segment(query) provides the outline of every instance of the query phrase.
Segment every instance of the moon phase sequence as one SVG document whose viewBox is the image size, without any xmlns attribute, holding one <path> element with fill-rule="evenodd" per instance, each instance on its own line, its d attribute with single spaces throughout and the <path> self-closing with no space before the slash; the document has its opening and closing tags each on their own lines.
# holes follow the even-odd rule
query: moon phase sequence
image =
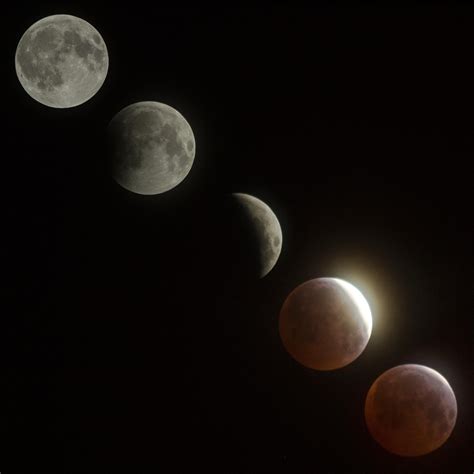
<svg viewBox="0 0 474 474">
<path fill-rule="evenodd" d="M 15 56 L 16 74 L 23 88 L 33 99 L 46 106 L 59 109 L 78 106 L 89 100 L 100 90 L 107 76 L 109 60 L 106 44 L 98 31 L 86 21 L 70 15 L 54 15 L 43 18 L 29 27 L 19 41 Z M 316 370 L 334 370 L 350 364 L 364 351 L 372 332 L 372 317 L 369 305 L 360 291 L 348 282 L 337 278 L 316 278 L 300 285 L 289 294 L 280 311 L 279 334 L 286 351 L 303 366 Z M 368 391 L 365 403 L 365 419 L 370 434 L 386 450 L 401 456 L 419 456 L 432 452 L 444 444 L 453 431 L 457 416 L 456 398 L 446 379 L 430 368 L 412 363 L 391 368 L 377 378 Z M 116 182 L 126 190 L 140 195 L 154 195 L 167 192 L 180 184 L 190 172 L 195 158 L 196 144 L 192 128 L 180 112 L 163 103 L 148 101 L 129 105 L 116 114 L 107 129 L 111 173 Z M 275 267 L 281 253 L 283 237 L 278 218 L 268 205 L 256 197 L 241 192 L 230 195 L 231 208 L 221 215 L 222 221 L 229 217 L 233 227 L 224 240 L 229 252 L 223 260 L 228 267 L 241 267 L 241 275 L 263 278 Z"/>
<path fill-rule="evenodd" d="M 67 108 L 77 106 L 87 101 L 96 94 L 104 82 L 107 74 L 109 61 L 107 49 L 104 40 L 96 29 L 86 21 L 70 15 L 53 15 L 42 19 L 32 25 L 21 38 L 16 51 L 15 60 L 16 70 L 19 81 L 28 94 L 33 98 L 44 105 L 55 108 Z"/>
<path fill-rule="evenodd" d="M 285 348 L 292 357 L 306 367 L 318 370 L 331 370 L 345 366 L 357 358 L 362 352 L 366 346 L 370 337 L 372 328 L 372 318 L 369 305 L 360 291 L 348 282 L 335 278 L 318 278 L 305 282 L 292 291 L 285 301 L 280 312 L 279 329 L 282 342 Z"/>
<path fill-rule="evenodd" d="M 385 372 L 373 383 L 366 397 L 365 410 L 365 417 L 368 428 L 375 440 L 387 450 L 401 456 L 417 456 L 426 454 L 438 448 L 448 439 L 455 425 L 457 414 L 457 405 L 454 393 L 445 378 L 431 368 L 414 364 L 407 364 L 395 367 Z"/>
<path fill-rule="evenodd" d="M 121 110 L 111 121 L 108 128 L 108 137 L 110 152 L 110 161 L 112 176 L 124 188 L 135 193 L 146 195 L 163 193 L 173 188 L 183 181 L 192 167 L 195 155 L 195 140 L 192 129 L 184 117 L 176 110 L 165 104 L 150 101 L 136 103 L 128 106 Z"/>
</svg>

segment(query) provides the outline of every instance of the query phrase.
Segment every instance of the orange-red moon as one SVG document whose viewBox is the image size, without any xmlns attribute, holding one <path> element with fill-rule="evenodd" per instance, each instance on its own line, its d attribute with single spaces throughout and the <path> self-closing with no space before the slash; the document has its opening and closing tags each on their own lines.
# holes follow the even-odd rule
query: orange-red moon
<svg viewBox="0 0 474 474">
<path fill-rule="evenodd" d="M 457 405 L 454 393 L 445 378 L 432 369 L 421 365 L 409 364 L 395 367 L 385 372 L 375 380 L 366 397 L 365 410 L 365 417 L 369 431 L 376 441 L 388 451 L 401 456 L 417 456 L 430 453 L 445 443 L 454 428 L 457 416 Z"/>
<path fill-rule="evenodd" d="M 342 367 L 350 363 L 360 355 L 366 346 L 370 336 L 372 327 L 372 318 L 369 306 L 361 292 L 348 282 L 337 278 L 317 278 L 303 283 L 291 292 L 284 303 L 280 312 L 279 325 L 280 336 L 283 344 L 288 353 L 301 364 L 312 369 L 321 370 L 330 370 Z"/>
</svg>

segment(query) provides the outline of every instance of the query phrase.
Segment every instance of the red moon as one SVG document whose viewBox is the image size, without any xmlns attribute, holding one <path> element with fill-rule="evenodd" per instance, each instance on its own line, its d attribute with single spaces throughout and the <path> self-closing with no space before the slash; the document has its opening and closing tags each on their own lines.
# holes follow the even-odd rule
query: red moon
<svg viewBox="0 0 474 474">
<path fill-rule="evenodd" d="M 303 283 L 291 292 L 284 303 L 280 312 L 279 327 L 280 336 L 283 344 L 288 353 L 301 364 L 312 369 L 321 370 L 333 370 L 344 366 L 350 363 L 359 356 L 366 346 L 371 333 L 372 325 L 372 319 L 369 305 L 360 291 L 348 282 L 335 278 L 318 278 Z"/>
<path fill-rule="evenodd" d="M 457 405 L 454 393 L 446 380 L 437 372 L 427 367 L 413 364 L 408 364 L 395 367 L 383 373 L 372 385 L 367 395 L 365 406 L 365 417 L 369 431 L 376 441 L 388 451 L 401 456 L 417 456 L 429 453 L 444 444 L 450 435 L 455 425 L 457 414 Z"/>
</svg>

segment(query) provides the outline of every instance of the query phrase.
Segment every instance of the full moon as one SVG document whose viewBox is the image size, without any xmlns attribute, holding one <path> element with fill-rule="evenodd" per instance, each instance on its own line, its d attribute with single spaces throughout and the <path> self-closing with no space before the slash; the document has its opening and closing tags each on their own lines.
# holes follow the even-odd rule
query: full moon
<svg viewBox="0 0 474 474">
<path fill-rule="evenodd" d="M 367 394 L 365 406 L 365 415 L 367 426 L 374 439 L 388 451 L 401 456 L 417 456 L 429 453 L 444 444 L 450 435 L 455 425 L 457 414 L 457 405 L 454 393 L 446 379 L 433 369 L 420 365 L 408 364 L 395 367 L 387 371 L 377 378 Z"/>
<path fill-rule="evenodd" d="M 190 171 L 194 160 L 195 152 L 195 141 L 192 129 L 183 116 L 176 110 L 165 104 L 150 101 L 136 103 L 128 106 L 121 110 L 112 120 L 109 125 L 108 130 L 111 169 L 114 179 L 124 188 L 135 193 L 146 195 L 152 195 L 166 192 L 181 183 Z"/>
<path fill-rule="evenodd" d="M 256 277 L 263 278 L 272 270 L 279 258 L 282 247 L 282 231 L 277 217 L 268 205 L 256 197 L 242 193 L 234 193 L 226 199 L 229 207 L 226 211 L 231 222 L 230 239 L 234 239 L 234 243 L 229 250 L 232 267 L 244 277 L 252 278 Z"/>
<path fill-rule="evenodd" d="M 368 343 L 372 328 L 372 318 L 370 308 L 366 300 L 360 291 L 351 284 L 338 278 L 317 278 L 305 282 L 292 291 L 285 301 L 280 312 L 279 327 L 280 337 L 285 348 L 296 361 L 309 368 L 319 370 L 330 370 L 340 368 L 350 363 L 360 355 Z"/>
<path fill-rule="evenodd" d="M 55 108 L 67 108 L 77 106 L 87 101 L 96 94 L 104 82 L 108 71 L 108 53 L 104 40 L 95 28 L 87 22 L 79 18 L 68 15 L 53 15 L 42 19 L 30 26 L 21 38 L 16 51 L 15 61 L 17 76 L 22 86 L 31 97 L 44 105 Z"/>
</svg>

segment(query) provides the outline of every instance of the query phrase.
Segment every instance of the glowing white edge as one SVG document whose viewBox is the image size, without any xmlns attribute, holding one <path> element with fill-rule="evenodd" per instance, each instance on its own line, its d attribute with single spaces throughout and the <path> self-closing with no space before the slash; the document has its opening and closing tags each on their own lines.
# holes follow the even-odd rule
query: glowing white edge
<svg viewBox="0 0 474 474">
<path fill-rule="evenodd" d="M 364 296 L 356 287 L 344 280 L 337 278 L 330 278 L 337 282 L 350 296 L 355 303 L 358 308 L 364 323 L 367 331 L 367 335 L 370 337 L 372 330 L 372 314 L 368 303 Z"/>
</svg>

